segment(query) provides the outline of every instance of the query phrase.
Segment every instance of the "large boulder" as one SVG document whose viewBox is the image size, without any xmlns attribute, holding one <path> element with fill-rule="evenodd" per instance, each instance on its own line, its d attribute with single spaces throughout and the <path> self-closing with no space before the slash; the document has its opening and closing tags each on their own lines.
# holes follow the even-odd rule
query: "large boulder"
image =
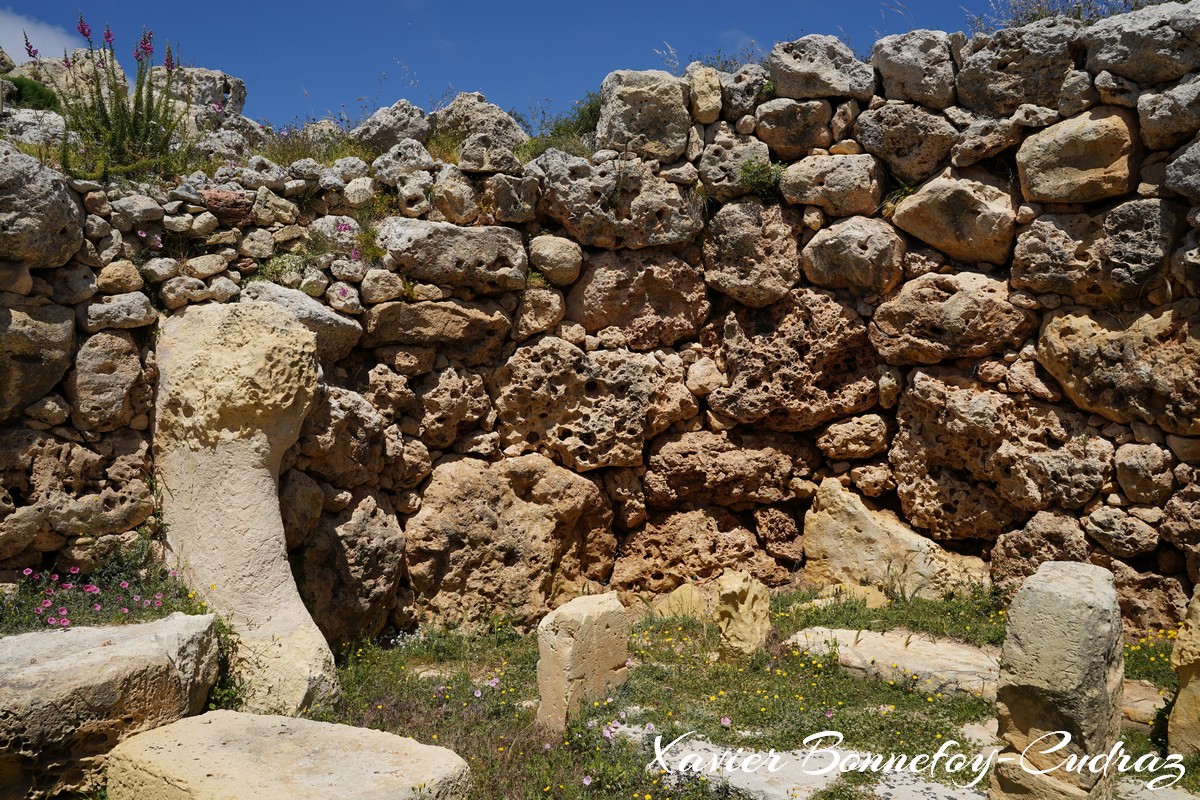
<svg viewBox="0 0 1200 800">
<path fill-rule="evenodd" d="M 0 262 L 15 262 L 31 269 L 61 267 L 78 251 L 83 241 L 83 209 L 67 186 L 64 176 L 43 166 L 34 158 L 23 153 L 7 141 L 0 140 Z"/>
<path fill-rule="evenodd" d="M 775 86 L 775 94 L 780 97 L 799 99 L 850 96 L 863 101 L 869 100 L 874 93 L 875 75 L 871 66 L 858 60 L 851 49 L 837 37 L 828 35 L 809 35 L 792 42 L 781 42 L 775 45 L 767 60 L 766 67 Z"/>
<path fill-rule="evenodd" d="M 933 109 L 942 109 L 955 103 L 955 73 L 949 34 L 939 31 L 919 29 L 907 33 L 882 37 L 875 43 L 871 63 L 881 76 L 883 93 L 888 99 L 915 102 Z"/>
<path fill-rule="evenodd" d="M 110 431 L 129 423 L 134 413 L 133 390 L 142 382 L 143 374 L 139 350 L 131 335 L 125 331 L 103 331 L 88 338 L 80 347 L 76 355 L 75 368 L 67 378 L 64 388 L 72 406 L 72 422 L 79 430 Z M 146 405 L 142 410 L 149 410 L 148 395 Z"/>
<path fill-rule="evenodd" d="M 1014 594 L 1026 578 L 1034 574 L 1041 564 L 1052 561 L 1086 562 L 1089 554 L 1089 546 L 1083 531 L 1075 516 L 1058 510 L 1038 511 L 1022 528 L 1000 534 L 991 551 L 990 570 L 993 583 L 1006 594 Z"/>
<path fill-rule="evenodd" d="M 722 651 L 735 657 L 751 657 L 765 645 L 771 633 L 770 614 L 770 595 L 766 586 L 745 572 L 726 568 L 714 586 L 715 600 L 712 618 L 720 630 Z"/>
<path fill-rule="evenodd" d="M 1200 75 L 1192 75 L 1187 79 L 1160 92 L 1146 92 L 1138 97 L 1137 105 L 1142 141 L 1150 150 L 1170 150 L 1188 141 L 1200 127 Z"/>
<path fill-rule="evenodd" d="M 889 457 L 905 517 L 938 539 L 969 538 L 992 539 L 1023 524 L 1035 512 L 1052 508 L 1075 509 L 1086 505 L 1112 476 L 1113 445 L 1090 431 L 1083 415 L 1035 401 L 1018 401 L 951 370 L 934 368 L 914 371 L 898 406 L 899 433 L 893 441 Z"/>
<path fill-rule="evenodd" d="M 1087 48 L 1087 68 L 1094 73 L 1105 71 L 1144 85 L 1155 84 L 1177 79 L 1200 66 L 1200 43 L 1197 34 L 1197 14 L 1194 4 L 1166 3 L 1151 5 L 1126 14 L 1116 15 L 1099 21 L 1085 29 L 1082 39 Z"/>
<path fill-rule="evenodd" d="M 780 178 L 779 191 L 788 204 L 819 206 L 831 218 L 859 215 L 871 216 L 879 209 L 883 194 L 885 176 L 880 160 L 868 154 L 853 155 L 811 155 L 787 167 Z"/>
<path fill-rule="evenodd" d="M 609 501 L 593 482 L 558 466 L 545 457 L 535 454 L 488 463 L 470 458 L 444 460 L 436 466 L 423 494 L 422 508 L 405 524 L 405 550 L 416 615 L 429 617 L 433 624 L 480 631 L 497 615 L 529 628 L 551 609 L 584 591 L 596 590 L 611 574 L 617 542 L 611 531 L 612 513 Z"/>
<path fill-rule="evenodd" d="M 582 245 L 616 249 L 678 244 L 690 241 L 704 227 L 703 206 L 679 187 L 654 174 L 649 165 L 640 160 L 616 159 L 599 164 L 555 150 L 551 150 L 526 165 L 526 173 L 538 178 L 541 184 L 540 211 L 563 226 L 572 239 Z"/>
<path fill-rule="evenodd" d="M 383 469 L 383 431 L 386 424 L 380 412 L 359 393 L 337 386 L 320 385 L 314 392 L 311 409 L 304 419 L 299 440 L 294 449 L 295 465 L 312 475 L 340 488 L 352 488 L 373 481 Z"/>
<path fill-rule="evenodd" d="M 1136 118 L 1131 111 L 1117 107 L 1098 107 L 1034 133 L 1027 137 L 1017 152 L 1016 159 L 1022 194 L 1027 201 L 1045 203 L 1070 203 L 1091 202 L 1128 193 L 1137 187 L 1140 151 Z"/>
<path fill-rule="evenodd" d="M 490 386 L 498 417 L 497 430 L 507 456 L 531 451 L 550 455 L 569 468 L 581 472 L 601 467 L 641 466 L 645 441 L 665 431 L 673 422 L 695 416 L 699 410 L 694 397 L 684 384 L 685 366 L 679 356 L 660 352 L 637 353 L 622 349 L 586 352 L 560 338 L 549 336 L 520 347 L 491 375 Z"/>
<path fill-rule="evenodd" d="M 832 289 L 847 289 L 857 295 L 885 294 L 895 287 L 903 275 L 903 260 L 906 248 L 903 238 L 885 221 L 876 218 L 855 216 L 840 221 L 817 232 L 801 252 L 801 265 L 808 280 L 816 286 Z"/>
<path fill-rule="evenodd" d="M 716 362 L 728 379 L 728 385 L 716 388 L 707 398 L 711 409 L 742 424 L 754 424 L 777 431 L 803 431 L 870 408 L 877 403 L 876 356 L 870 345 L 865 324 L 854 310 L 838 302 L 830 293 L 798 288 L 768 308 L 733 311 L 712 323 L 702 334 L 703 344 L 714 349 Z"/>
<path fill-rule="evenodd" d="M 672 163 L 682 156 L 686 148 L 692 121 L 688 110 L 689 90 L 686 82 L 662 70 L 618 70 L 609 74 L 601 85 L 601 109 L 596 132 L 596 148 L 632 152 L 643 158 L 659 160 L 663 163 Z"/>
<path fill-rule="evenodd" d="M 447 106 L 430 114 L 428 119 L 432 137 L 442 137 L 457 144 L 458 165 L 463 171 L 491 173 L 519 171 L 521 166 L 513 152 L 516 147 L 528 140 L 529 136 L 513 118 L 497 106 L 488 102 L 481 93 L 458 93 Z"/>
<path fill-rule="evenodd" d="M 588 257 L 584 263 L 582 273 L 566 297 L 566 318 L 583 325 L 589 334 L 606 331 L 631 349 L 645 350 L 672 345 L 681 340 L 694 338 L 706 319 L 710 308 L 702 274 L 680 256 L 670 251 L 655 248 L 636 251 L 604 251 Z"/>
<path fill-rule="evenodd" d="M 0 739 L 6 743 L 0 754 L 0 774 L 5 778 L 0 797 L 44 798 L 70 792 L 90 792 L 103 786 L 102 770 L 107 753 L 122 740 L 201 712 L 217 675 L 217 643 L 215 615 L 189 616 L 177 612 L 164 619 L 133 625 L 38 632 L 0 638 Z"/>
<path fill-rule="evenodd" d="M 177 66 L 170 74 L 173 94 L 190 105 L 208 108 L 219 104 L 224 115 L 238 115 L 243 111 L 246 98 L 246 87 L 244 81 L 221 71 L 191 66 Z M 161 91 L 167 83 L 168 73 L 164 67 L 156 66 L 149 70 L 149 81 L 156 91 Z"/>
<path fill-rule="evenodd" d="M 124 742 L 110 756 L 107 792 L 110 800 L 201 800 L 218 797 L 233 800 L 288 800 L 299 797 L 335 796 L 347 800 L 388 800 L 419 795 L 434 800 L 464 800 L 469 794 L 470 772 L 466 761 L 446 748 L 427 745 L 382 731 L 281 716 L 215 711 L 159 728 Z"/>
<path fill-rule="evenodd" d="M 1068 74 L 1076 68 L 1072 48 L 1079 39 L 1081 23 L 1064 17 L 1052 17 L 1023 26 L 975 36 L 962 50 L 956 84 L 958 103 L 982 115 L 995 118 L 1006 117 L 1022 105 L 1028 103 L 1048 108 L 1057 108 Z"/>
<path fill-rule="evenodd" d="M 871 343 L 889 364 L 929 364 L 948 359 L 978 357 L 1018 347 L 1037 324 L 1037 317 L 1033 312 L 1015 306 L 1010 300 L 1007 282 L 978 273 L 963 272 L 947 274 L 930 273 L 906 282 L 897 295 L 879 306 L 869 326 Z"/>
<path fill-rule="evenodd" d="M 401 99 L 391 106 L 379 108 L 363 123 L 350 131 L 350 138 L 362 143 L 381 153 L 386 153 L 402 141 L 408 139 L 414 139 L 421 143 L 429 139 L 430 125 L 422 110 L 412 105 L 409 101 Z"/>
<path fill-rule="evenodd" d="M 297 440 L 305 414 L 311 405 L 319 371 L 315 336 L 297 320 L 269 302 L 191 306 L 165 321 L 157 347 L 159 378 L 154 438 L 158 481 L 162 489 L 162 515 L 168 526 L 167 546 L 170 559 L 213 611 L 226 616 L 238 635 L 237 657 L 244 682 L 246 707 L 259 712 L 293 713 L 337 696 L 337 680 L 331 651 L 300 598 L 289 565 L 277 490 L 282 454 Z"/>
<path fill-rule="evenodd" d="M 1171 433 L 1186 436 L 1200 435 L 1200 314 L 1200 300 L 1190 299 L 1157 308 L 1132 319 L 1120 320 L 1109 315 L 1080 308 L 1064 309 L 1049 314 L 1043 323 L 1037 349 L 1038 362 L 1060 383 L 1067 397 L 1079 407 L 1122 423 L 1138 421 L 1154 424 Z"/>
<path fill-rule="evenodd" d="M 754 187 L 750 179 L 756 170 L 761 174 L 770 174 L 770 152 L 767 144 L 751 135 L 738 133 L 733 125 L 725 122 L 719 122 L 708 127 L 705 136 L 705 145 L 698 164 L 699 177 L 704 188 L 711 197 L 720 202 L 725 202 L 751 193 Z"/>
<path fill-rule="evenodd" d="M 949 157 L 960 136 L 958 132 L 943 116 L 920 107 L 901 102 L 889 102 L 875 109 L 868 110 L 859 115 L 854 128 L 854 137 L 867 152 L 883 160 L 894 177 L 905 184 L 916 184 L 932 176 Z"/>
<path fill-rule="evenodd" d="M 1010 185 L 979 167 L 969 167 L 962 169 L 948 168 L 919 187 L 917 191 L 901 200 L 895 208 L 892 221 L 898 227 L 953 258 L 971 264 L 979 262 L 1002 264 L 1007 261 L 1011 249 L 1015 225 L 1016 203 Z"/>
<path fill-rule="evenodd" d="M 799 101 L 780 97 L 768 101 L 755 108 L 755 136 L 768 145 L 771 156 L 779 160 L 790 161 L 806 156 L 813 148 L 826 148 L 833 142 L 830 124 L 833 112 L 831 103 L 826 100 Z"/>
<path fill-rule="evenodd" d="M 508 337 L 511 327 L 511 319 L 501 306 L 489 299 L 476 302 L 453 299 L 445 301 L 431 301 L 413 302 L 403 301 L 385 302 L 369 307 L 363 315 L 363 347 L 395 344 L 436 348 L 440 355 L 470 365 L 488 362 L 495 357 Z"/>
<path fill-rule="evenodd" d="M 704 243 L 705 267 L 704 278 L 708 286 L 731 297 L 744 305 L 757 308 L 767 306 L 783 298 L 799 279 L 798 248 L 795 232 L 800 226 L 797 212 L 775 205 L 767 205 L 755 196 L 724 204 L 709 223 Z"/>
<path fill-rule="evenodd" d="M 435 222 L 391 216 L 378 224 L 377 242 L 394 259 L 392 269 L 402 272 L 410 279 L 434 284 L 468 288 L 479 294 L 495 294 L 524 288 L 528 261 L 521 235 L 513 229 L 493 226 L 463 227 L 445 222 Z"/>
<path fill-rule="evenodd" d="M 49 393 L 62 379 L 71 365 L 75 343 L 75 315 L 71 308 L 53 304 L 31 305 L 0 306 L 0 421 L 17 415 L 28 405 Z"/>
</svg>

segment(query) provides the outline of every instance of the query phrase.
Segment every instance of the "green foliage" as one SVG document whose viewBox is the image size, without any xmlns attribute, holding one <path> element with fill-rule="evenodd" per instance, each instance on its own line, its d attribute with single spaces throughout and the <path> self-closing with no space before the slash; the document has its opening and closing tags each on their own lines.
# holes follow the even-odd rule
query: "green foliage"
<svg viewBox="0 0 1200 800">
<path fill-rule="evenodd" d="M 17 87 L 16 95 L 8 101 L 15 107 L 37 110 L 52 111 L 58 111 L 60 107 L 59 99 L 56 93 L 41 83 L 25 76 L 11 75 L 3 78 Z"/>
<path fill-rule="evenodd" d="M 785 168 L 783 164 L 774 164 L 763 161 L 750 161 L 742 165 L 739 175 L 739 186 L 749 190 L 761 199 L 769 203 L 777 203 L 781 201 L 779 190 L 779 183 Z"/>
<path fill-rule="evenodd" d="M 347 128 L 329 120 L 319 121 L 310 119 L 302 121 L 298 119 L 283 127 L 275 128 L 267 124 L 263 141 L 254 148 L 255 154 L 261 155 L 277 164 L 288 165 L 300 160 L 310 158 L 325 166 L 331 165 L 340 158 L 359 157 L 369 164 L 380 155 L 375 149 L 350 137 Z"/>
<path fill-rule="evenodd" d="M 746 44 L 733 50 L 718 49 L 708 53 L 696 53 L 689 56 L 686 60 L 688 64 L 696 62 L 722 72 L 733 73 L 743 66 L 750 65 L 757 65 L 765 67 L 770 51 L 760 46 L 755 40 L 751 39 Z"/>
<path fill-rule="evenodd" d="M 1149 6 L 1159 4 L 1167 0 L 989 0 L 987 9 L 982 14 L 968 14 L 967 21 L 973 33 L 990 33 L 1000 29 L 1019 27 L 1043 19 L 1060 16 L 1078 20 L 1087 25 L 1104 18 L 1137 10 Z"/>
<path fill-rule="evenodd" d="M 1148 680 L 1161 690 L 1173 693 L 1178 690 L 1178 675 L 1170 666 L 1170 657 L 1177 634 L 1176 630 L 1159 629 L 1146 632 L 1136 640 L 1127 642 L 1124 651 L 1126 677 Z"/>
<path fill-rule="evenodd" d="M 527 273 L 526 278 L 526 284 L 527 288 L 545 288 L 549 285 L 545 277 L 540 271 L 531 268 Z"/>
<path fill-rule="evenodd" d="M 206 708 L 210 710 L 222 709 L 238 711 L 244 706 L 244 682 L 238 669 L 236 656 L 238 641 L 238 636 L 224 617 L 217 616 L 216 621 L 216 628 L 218 643 L 218 676 L 207 697 Z"/>
<path fill-rule="evenodd" d="M 569 111 L 560 115 L 551 114 L 545 105 L 534 107 L 528 115 L 512 114 L 521 125 L 532 132 L 531 138 L 517 147 L 515 153 L 524 164 L 552 148 L 580 157 L 590 157 L 594 151 L 592 144 L 599 120 L 601 105 L 600 93 L 592 91 L 574 103 Z"/>
<path fill-rule="evenodd" d="M 447 130 L 436 131 L 435 129 L 425 144 L 426 149 L 434 159 L 449 164 L 457 164 L 459 159 L 459 148 L 465 139 L 464 134 Z"/>
<path fill-rule="evenodd" d="M 281 253 L 273 256 L 255 272 L 245 278 L 249 282 L 258 281 L 279 282 L 285 275 L 298 274 L 302 273 L 311 262 L 311 257 L 303 253 Z"/>
</svg>

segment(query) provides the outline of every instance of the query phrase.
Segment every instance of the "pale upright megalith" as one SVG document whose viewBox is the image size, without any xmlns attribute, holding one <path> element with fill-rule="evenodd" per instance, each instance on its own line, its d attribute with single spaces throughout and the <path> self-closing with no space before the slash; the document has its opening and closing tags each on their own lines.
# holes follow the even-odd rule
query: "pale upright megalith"
<svg viewBox="0 0 1200 800">
<path fill-rule="evenodd" d="M 228 618 L 238 635 L 238 655 L 248 711 L 294 714 L 309 704 L 336 696 L 337 681 L 330 649 L 300 598 L 288 563 L 277 489 L 281 456 L 295 442 L 312 398 L 319 372 L 314 334 L 274 303 L 193 306 L 164 321 L 157 351 L 160 374 L 154 439 L 157 470 L 170 555 L 189 584 L 197 589 L 213 611 Z"/>
<path fill-rule="evenodd" d="M 538 626 L 539 661 L 536 668 L 540 701 L 537 717 L 539 725 L 553 731 L 564 731 L 568 715 L 580 708 L 587 698 L 598 696 L 624 683 L 627 677 L 628 645 L 628 622 L 625 610 L 615 593 L 578 597 L 546 615 Z"/>
<path fill-rule="evenodd" d="M 1117 771 L 1093 773 L 1090 769 L 1055 768 L 1070 759 L 1108 754 L 1120 738 L 1123 672 L 1122 624 L 1113 574 L 1098 566 L 1073 562 L 1046 562 L 1024 582 L 1009 609 L 1006 638 L 1002 649 L 998 690 L 999 734 L 1008 746 L 993 772 L 989 800 L 1036 797 L 1040 800 L 1097 800 L 1111 798 Z M 1070 735 L 1070 743 L 1047 753 L 1064 739 L 1063 732 Z"/>
<path fill-rule="evenodd" d="M 765 644 L 771 631 L 770 618 L 770 599 L 767 587 L 746 573 L 726 568 L 716 583 L 717 598 L 713 615 L 721 633 L 721 648 L 728 654 L 750 656 Z"/>
<path fill-rule="evenodd" d="M 1171 666 L 1179 676 L 1179 689 L 1169 718 L 1168 729 L 1169 752 L 1185 756 L 1200 755 L 1200 588 L 1196 588 L 1188 608 L 1183 625 L 1175 642 L 1171 657 Z"/>
</svg>

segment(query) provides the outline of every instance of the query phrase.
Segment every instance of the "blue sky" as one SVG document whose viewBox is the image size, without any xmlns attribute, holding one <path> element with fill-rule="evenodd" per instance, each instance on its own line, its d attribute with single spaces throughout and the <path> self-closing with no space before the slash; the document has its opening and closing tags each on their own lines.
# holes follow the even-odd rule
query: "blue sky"
<svg viewBox="0 0 1200 800">
<path fill-rule="evenodd" d="M 98 32 L 107 21 L 115 32 L 118 58 L 127 69 L 132 68 L 132 48 L 144 25 L 155 31 L 157 64 L 166 40 L 178 45 L 185 63 L 223 70 L 247 81 L 246 115 L 277 124 L 344 112 L 352 118 L 403 97 L 426 109 L 449 91 L 480 91 L 499 106 L 524 113 L 548 100 L 555 111 L 564 110 L 613 70 L 663 68 L 663 60 L 655 51 L 673 47 L 685 65 L 689 55 L 736 51 L 753 41 L 765 47 L 809 33 L 843 34 L 859 52 L 866 52 L 878 36 L 919 28 L 964 30 L 965 10 L 980 11 L 986 0 L 866 0 L 769 2 L 696 0 L 685 2 L 613 0 L 591 3 L 388 0 L 277 3 L 219 0 L 200 3 L 136 0 L 82 3 L 78 0 L 0 0 L 0 44 L 18 64 L 24 57 L 20 30 L 26 29 L 43 55 L 60 55 L 65 46 L 83 43 L 73 29 L 80 10 Z"/>
</svg>

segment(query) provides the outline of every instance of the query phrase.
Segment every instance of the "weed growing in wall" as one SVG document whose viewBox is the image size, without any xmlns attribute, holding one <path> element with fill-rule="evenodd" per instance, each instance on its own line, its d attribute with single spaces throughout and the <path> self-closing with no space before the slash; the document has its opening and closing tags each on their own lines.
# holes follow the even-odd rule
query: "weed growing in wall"
<svg viewBox="0 0 1200 800">
<path fill-rule="evenodd" d="M 749 190 L 765 202 L 772 203 L 780 203 L 779 183 L 785 168 L 784 165 L 757 161 L 752 161 L 743 164 L 739 174 L 739 187 Z"/>
<path fill-rule="evenodd" d="M 569 111 L 560 115 L 551 115 L 545 106 L 534 107 L 528 115 L 512 113 L 513 117 L 525 128 L 533 133 L 530 139 L 517 146 L 515 154 L 523 164 L 534 159 L 551 149 L 556 149 L 578 157 L 590 157 L 594 151 L 594 135 L 600 118 L 601 100 L 599 92 L 588 92 L 584 97 L 574 103 Z"/>
</svg>

